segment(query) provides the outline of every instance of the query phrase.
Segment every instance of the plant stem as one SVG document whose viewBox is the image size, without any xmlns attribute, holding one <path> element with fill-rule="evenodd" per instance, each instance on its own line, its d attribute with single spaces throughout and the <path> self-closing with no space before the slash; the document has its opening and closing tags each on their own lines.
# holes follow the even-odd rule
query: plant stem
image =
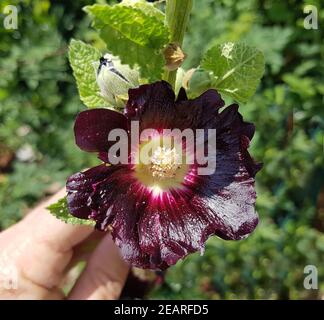
<svg viewBox="0 0 324 320">
<path fill-rule="evenodd" d="M 166 5 L 166 23 L 170 30 L 171 35 L 170 40 L 171 43 L 176 43 L 182 46 L 184 36 L 187 24 L 188 24 L 190 13 L 192 8 L 193 0 L 167 0 Z M 166 70 L 164 73 L 163 79 L 169 82 L 174 89 L 176 80 L 177 70 L 171 71 Z"/>
</svg>

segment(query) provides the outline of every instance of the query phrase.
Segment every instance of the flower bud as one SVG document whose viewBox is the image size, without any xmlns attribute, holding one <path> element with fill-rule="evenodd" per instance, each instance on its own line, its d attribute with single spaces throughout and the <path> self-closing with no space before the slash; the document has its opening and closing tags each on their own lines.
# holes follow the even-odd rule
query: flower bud
<svg viewBox="0 0 324 320">
<path fill-rule="evenodd" d="M 181 66 L 186 57 L 186 55 L 182 50 L 178 43 L 171 43 L 166 46 L 166 47 L 163 52 L 166 64 L 165 65 L 165 66 L 168 71 L 172 71 L 175 70 Z"/>
<path fill-rule="evenodd" d="M 139 86 L 139 75 L 137 71 L 129 68 L 129 66 L 120 63 L 119 59 L 109 54 L 105 54 L 96 65 L 97 69 L 96 77 L 98 85 L 100 89 L 101 96 L 110 104 L 115 107 L 120 108 L 124 107 L 125 102 L 128 98 L 128 90 L 135 87 Z"/>
</svg>

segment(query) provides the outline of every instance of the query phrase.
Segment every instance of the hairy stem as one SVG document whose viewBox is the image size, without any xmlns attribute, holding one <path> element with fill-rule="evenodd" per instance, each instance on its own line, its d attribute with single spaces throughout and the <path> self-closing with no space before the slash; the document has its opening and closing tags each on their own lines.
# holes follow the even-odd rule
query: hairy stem
<svg viewBox="0 0 324 320">
<path fill-rule="evenodd" d="M 190 13 L 192 8 L 193 0 L 167 0 L 166 5 L 166 22 L 170 30 L 171 34 L 170 42 L 173 43 L 173 42 L 177 43 L 182 46 L 184 36 L 187 24 L 188 24 Z M 171 71 L 166 70 L 164 73 L 163 79 L 169 82 L 174 88 L 176 80 L 177 70 Z"/>
</svg>

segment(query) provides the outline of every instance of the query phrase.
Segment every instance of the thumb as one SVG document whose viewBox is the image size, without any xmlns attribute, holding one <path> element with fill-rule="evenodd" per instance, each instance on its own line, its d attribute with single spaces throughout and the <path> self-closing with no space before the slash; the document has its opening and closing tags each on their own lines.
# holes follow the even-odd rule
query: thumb
<svg viewBox="0 0 324 320">
<path fill-rule="evenodd" d="M 110 300 L 119 298 L 129 272 L 129 266 L 123 260 L 120 254 L 119 249 L 114 243 L 110 234 L 107 234 L 98 246 L 91 256 L 86 267 L 71 292 L 69 298 L 73 300 L 80 299 L 99 300 Z"/>
</svg>

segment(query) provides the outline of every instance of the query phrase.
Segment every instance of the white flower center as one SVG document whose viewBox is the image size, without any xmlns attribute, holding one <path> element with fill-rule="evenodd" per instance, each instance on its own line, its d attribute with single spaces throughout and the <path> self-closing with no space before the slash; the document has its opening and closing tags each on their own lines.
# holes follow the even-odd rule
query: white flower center
<svg viewBox="0 0 324 320">
<path fill-rule="evenodd" d="M 162 143 L 162 141 L 159 137 L 155 139 L 154 143 L 150 145 L 150 142 L 145 142 L 139 146 L 138 154 L 139 156 L 139 163 L 134 165 L 134 174 L 138 181 L 146 187 L 154 191 L 155 194 L 166 191 L 172 188 L 174 189 L 181 188 L 185 177 L 188 172 L 189 166 L 185 161 L 181 145 L 170 143 Z"/>
<path fill-rule="evenodd" d="M 160 179 L 167 178 L 171 178 L 175 177 L 177 170 L 181 168 L 181 160 L 175 148 L 168 148 L 159 146 L 155 150 L 150 160 L 151 164 L 150 165 L 150 170 L 153 177 Z"/>
</svg>

